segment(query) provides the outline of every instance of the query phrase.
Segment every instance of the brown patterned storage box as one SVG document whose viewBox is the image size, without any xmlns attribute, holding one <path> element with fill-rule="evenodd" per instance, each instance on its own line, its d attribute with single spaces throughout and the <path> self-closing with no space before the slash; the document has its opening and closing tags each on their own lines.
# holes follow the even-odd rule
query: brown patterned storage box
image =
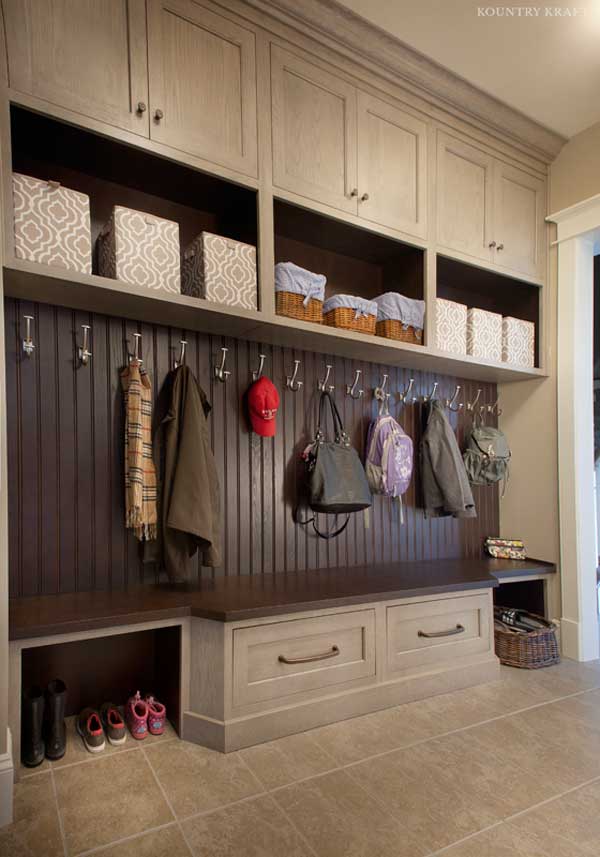
<svg viewBox="0 0 600 857">
<path fill-rule="evenodd" d="M 66 268 L 89 274 L 92 270 L 91 257 L 90 214 L 89 197 L 85 194 L 63 187 L 57 182 L 41 180 L 13 172 L 14 232 L 16 257 L 54 266 Z"/>
<path fill-rule="evenodd" d="M 254 246 L 207 232 L 201 232 L 184 252 L 182 263 L 182 292 L 193 297 L 203 298 L 217 303 L 241 307 L 251 310 L 257 310 L 257 283 L 256 250 Z"/>
<path fill-rule="evenodd" d="M 100 275 L 151 289 L 180 293 L 180 261 L 179 228 L 177 223 L 142 212 L 115 205 L 111 218 L 98 237 L 98 262 Z"/>
</svg>

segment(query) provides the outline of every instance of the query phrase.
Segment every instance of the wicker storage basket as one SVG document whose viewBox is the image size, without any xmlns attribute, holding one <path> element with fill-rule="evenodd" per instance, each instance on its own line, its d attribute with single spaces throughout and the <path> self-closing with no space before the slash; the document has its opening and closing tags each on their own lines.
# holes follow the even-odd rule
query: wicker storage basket
<svg viewBox="0 0 600 857">
<path fill-rule="evenodd" d="M 423 330 L 410 326 L 406 326 L 400 321 L 391 319 L 387 319 L 382 321 L 377 321 L 376 326 L 376 334 L 384 338 L 421 345 L 423 336 Z"/>
<path fill-rule="evenodd" d="M 323 301 L 313 298 L 304 307 L 304 299 L 303 295 L 279 290 L 276 294 L 276 313 L 283 316 L 298 320 L 322 324 L 323 320 Z"/>
<path fill-rule="evenodd" d="M 323 307 L 325 324 L 342 329 L 369 334 L 375 334 L 377 314 L 377 304 L 372 301 L 352 295 L 343 295 L 339 294 L 331 297 L 326 300 Z"/>
<path fill-rule="evenodd" d="M 516 631 L 497 621 L 494 624 L 495 651 L 502 664 L 525 669 L 536 669 L 546 667 L 560 662 L 560 657 L 555 625 L 542 617 L 529 612 L 530 616 L 545 624 L 546 628 L 525 633 Z"/>
</svg>

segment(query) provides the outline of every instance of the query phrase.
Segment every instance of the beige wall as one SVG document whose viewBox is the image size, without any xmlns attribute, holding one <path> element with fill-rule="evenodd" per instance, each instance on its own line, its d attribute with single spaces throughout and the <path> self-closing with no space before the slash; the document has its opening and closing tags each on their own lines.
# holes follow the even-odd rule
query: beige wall
<svg viewBox="0 0 600 857">
<path fill-rule="evenodd" d="M 600 122 L 571 138 L 558 155 L 551 167 L 550 180 L 550 212 L 554 213 L 583 200 L 600 193 Z"/>
</svg>

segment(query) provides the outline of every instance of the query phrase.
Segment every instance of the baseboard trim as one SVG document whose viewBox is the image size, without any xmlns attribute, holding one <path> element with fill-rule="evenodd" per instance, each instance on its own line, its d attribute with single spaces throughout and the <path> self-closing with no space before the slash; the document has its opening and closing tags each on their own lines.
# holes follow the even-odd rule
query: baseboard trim
<svg viewBox="0 0 600 857">
<path fill-rule="evenodd" d="M 7 731 L 7 753 L 0 755 L 0 828 L 13 822 L 14 766 L 12 748 L 12 738 L 10 728 Z"/>
</svg>

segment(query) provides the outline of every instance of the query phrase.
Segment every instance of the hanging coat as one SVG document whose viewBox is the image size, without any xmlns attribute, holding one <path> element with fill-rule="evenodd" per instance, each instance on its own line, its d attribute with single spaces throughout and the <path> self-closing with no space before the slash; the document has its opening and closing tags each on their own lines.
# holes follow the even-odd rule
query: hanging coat
<svg viewBox="0 0 600 857">
<path fill-rule="evenodd" d="M 162 395 L 164 414 L 155 438 L 155 458 L 159 471 L 160 526 L 157 558 L 172 582 L 190 581 L 193 574 L 192 557 L 200 550 L 201 565 L 213 567 L 221 565 L 221 515 L 218 478 L 206 420 L 211 407 L 189 367 L 182 365 L 168 375 Z"/>
<path fill-rule="evenodd" d="M 453 516 L 459 518 L 476 517 L 475 504 L 462 457 L 454 432 L 447 418 L 443 405 L 438 400 L 434 400 L 427 405 L 427 420 L 421 444 L 421 472 L 425 513 L 427 517 Z"/>
</svg>

